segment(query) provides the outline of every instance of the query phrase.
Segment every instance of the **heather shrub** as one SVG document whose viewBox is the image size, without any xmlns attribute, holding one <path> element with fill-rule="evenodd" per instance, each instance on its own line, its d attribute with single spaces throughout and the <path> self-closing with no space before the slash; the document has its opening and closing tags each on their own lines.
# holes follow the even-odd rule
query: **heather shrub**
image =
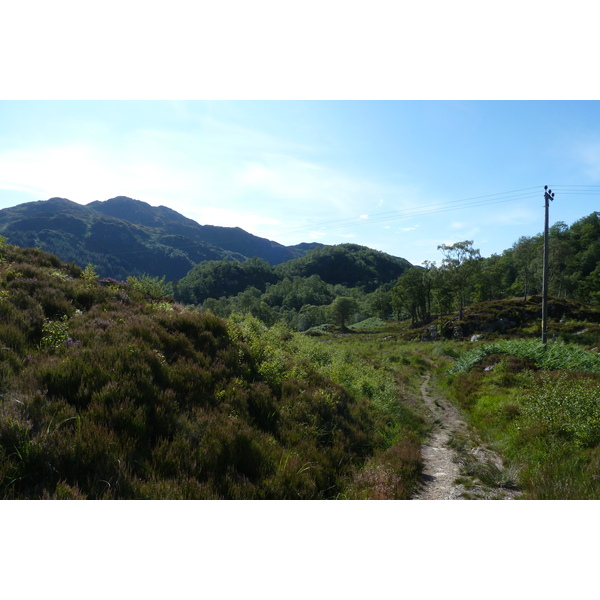
<svg viewBox="0 0 600 600">
<path fill-rule="evenodd" d="M 1 286 L 7 287 L 0 303 L 0 491 L 2 498 L 104 499 L 147 498 L 307 499 L 340 497 L 354 474 L 374 453 L 387 450 L 400 432 L 393 420 L 402 415 L 391 380 L 363 364 L 359 370 L 355 358 L 278 327 L 268 330 L 255 319 L 233 324 L 206 312 L 157 309 L 161 301 L 153 286 L 101 284 L 92 270 L 66 266 L 39 251 L 22 252 L 6 246 L 7 264 L 0 265 Z"/>
<path fill-rule="evenodd" d="M 0 318 L 0 348 L 4 351 L 7 349 L 18 355 L 22 355 L 25 351 L 27 347 L 27 340 L 21 328 L 14 324 L 9 322 L 3 322 Z M 4 357 L 7 355 L 1 355 Z"/>
<path fill-rule="evenodd" d="M 401 440 L 377 456 L 369 460 L 363 469 L 355 474 L 346 494 L 349 499 L 392 500 L 402 500 L 409 499 L 413 492 L 415 483 L 419 478 L 422 468 L 422 462 L 419 441 L 413 436 Z"/>
</svg>

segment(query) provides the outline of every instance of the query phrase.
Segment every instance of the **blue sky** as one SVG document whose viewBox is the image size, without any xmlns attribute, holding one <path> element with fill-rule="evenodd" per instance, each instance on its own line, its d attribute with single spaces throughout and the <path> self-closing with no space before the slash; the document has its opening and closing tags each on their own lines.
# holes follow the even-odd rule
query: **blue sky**
<svg viewBox="0 0 600 600">
<path fill-rule="evenodd" d="M 576 194 L 568 186 L 600 186 L 600 103 L 595 101 L 102 101 L 0 101 L 0 208 L 58 196 L 84 204 L 121 195 L 172 208 L 202 224 L 236 226 L 286 245 L 314 241 L 330 244 L 353 242 L 403 257 L 416 264 L 442 258 L 436 246 L 468 239 L 486 256 L 508 249 L 521 235 L 534 235 L 543 230 L 543 185 L 555 186 L 556 196 L 549 220 L 570 223 L 600 208 L 600 192 Z"/>
</svg>

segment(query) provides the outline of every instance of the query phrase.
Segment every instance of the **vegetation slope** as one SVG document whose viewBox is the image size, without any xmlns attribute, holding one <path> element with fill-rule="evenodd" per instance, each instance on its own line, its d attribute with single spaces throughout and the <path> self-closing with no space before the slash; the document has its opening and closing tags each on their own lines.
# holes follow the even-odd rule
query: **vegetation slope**
<svg viewBox="0 0 600 600">
<path fill-rule="evenodd" d="M 384 481 L 387 497 L 408 498 L 420 474 L 419 438 L 424 432 L 423 422 L 401 403 L 393 379 L 367 365 L 359 370 L 353 358 L 318 344 L 310 338 L 291 335 L 286 328 L 268 328 L 250 316 L 236 324 L 207 313 L 184 309 L 161 295 L 162 282 L 152 277 L 129 277 L 126 283 L 99 279 L 93 268 L 66 264 L 44 251 L 3 244 L 0 253 L 0 493 L 1 499 L 40 498 L 138 499 L 142 498 L 231 499 L 304 499 L 373 496 L 374 476 L 359 476 L 366 471 Z"/>
</svg>

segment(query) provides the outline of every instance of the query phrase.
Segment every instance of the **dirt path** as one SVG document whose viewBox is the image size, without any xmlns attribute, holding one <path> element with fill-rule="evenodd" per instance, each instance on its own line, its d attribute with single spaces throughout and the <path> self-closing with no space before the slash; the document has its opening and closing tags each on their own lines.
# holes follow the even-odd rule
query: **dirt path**
<svg viewBox="0 0 600 600">
<path fill-rule="evenodd" d="M 419 500 L 497 499 L 513 499 L 519 495 L 519 491 L 513 486 L 517 475 L 510 469 L 505 469 L 502 460 L 498 454 L 484 447 L 474 433 L 469 428 L 456 407 L 446 399 L 432 393 L 430 383 L 430 374 L 427 373 L 421 385 L 421 398 L 431 414 L 434 430 L 427 444 L 422 446 L 422 455 L 424 463 L 421 487 L 412 499 Z"/>
</svg>

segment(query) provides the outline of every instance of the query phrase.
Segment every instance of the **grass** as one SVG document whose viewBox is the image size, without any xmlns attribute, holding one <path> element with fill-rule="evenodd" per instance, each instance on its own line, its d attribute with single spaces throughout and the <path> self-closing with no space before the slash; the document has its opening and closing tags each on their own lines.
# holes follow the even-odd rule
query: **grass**
<svg viewBox="0 0 600 600">
<path fill-rule="evenodd" d="M 600 377 L 597 373 L 597 356 L 576 346 L 554 343 L 544 350 L 538 342 L 513 340 L 500 342 L 469 350 L 457 362 L 460 366 L 443 375 L 447 391 L 468 414 L 470 423 L 503 455 L 512 468 L 519 471 L 519 484 L 528 499 L 600 499 Z"/>
<path fill-rule="evenodd" d="M 355 330 L 369 330 L 385 328 L 387 327 L 387 323 L 379 318 L 377 317 L 371 317 L 369 318 L 354 324 L 350 326 L 350 329 Z"/>
<path fill-rule="evenodd" d="M 573 371 L 586 371 L 594 373 L 600 373 L 600 353 L 587 351 L 577 345 L 558 342 L 549 342 L 545 345 L 535 340 L 499 340 L 494 342 L 478 346 L 459 356 L 455 364 L 450 368 L 450 373 L 455 374 L 467 371 L 486 357 L 493 354 L 498 354 L 514 356 L 531 361 L 541 369 L 557 369 Z"/>
</svg>

